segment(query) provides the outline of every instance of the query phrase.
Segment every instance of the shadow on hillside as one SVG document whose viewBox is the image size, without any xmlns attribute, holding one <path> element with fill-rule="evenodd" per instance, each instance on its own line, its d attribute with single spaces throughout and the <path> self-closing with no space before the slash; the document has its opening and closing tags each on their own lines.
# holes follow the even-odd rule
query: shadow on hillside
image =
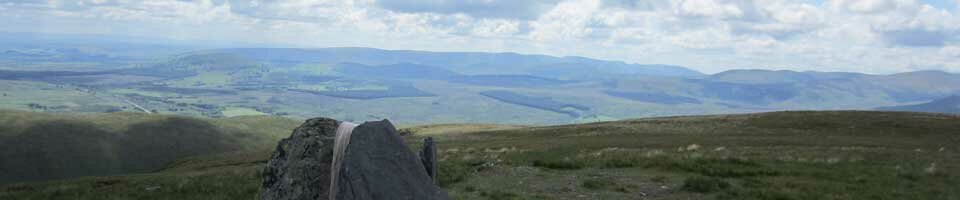
<svg viewBox="0 0 960 200">
<path fill-rule="evenodd" d="M 186 157 L 226 151 L 239 148 L 223 131 L 206 121 L 177 117 L 172 117 L 129 125 L 122 133 L 112 132 L 101 128 L 92 123 L 62 120 L 39 122 L 26 129 L 22 134 L 6 137 L 0 137 L 0 183 L 46 180 L 74 177 L 144 172 L 155 170 L 172 161 Z"/>
<path fill-rule="evenodd" d="M 99 175 L 120 172 L 119 160 L 115 158 L 113 150 L 116 144 L 111 144 L 111 141 L 116 141 L 117 135 L 101 129 L 90 123 L 86 123 L 67 121 L 49 121 L 35 124 L 16 136 L 3 138 L 0 147 L 0 181 L 5 182 L 36 180 L 47 180 L 59 178 L 86 175 Z"/>
</svg>

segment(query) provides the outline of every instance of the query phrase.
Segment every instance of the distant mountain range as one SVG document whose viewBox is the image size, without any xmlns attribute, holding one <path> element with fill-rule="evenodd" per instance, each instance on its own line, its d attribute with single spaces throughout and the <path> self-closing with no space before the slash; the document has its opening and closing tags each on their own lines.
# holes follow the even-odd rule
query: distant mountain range
<svg viewBox="0 0 960 200">
<path fill-rule="evenodd" d="M 654 65 L 629 64 L 618 61 L 610 61 L 579 57 L 557 57 L 541 55 L 528 55 L 512 53 L 447 52 L 410 51 L 406 50 L 385 50 L 381 49 L 348 47 L 349 48 L 289 49 L 254 48 L 230 49 L 215 50 L 211 52 L 235 54 L 258 61 L 274 63 L 355 63 L 369 65 L 386 65 L 404 63 L 440 67 L 466 74 L 525 74 L 564 78 L 575 78 L 594 77 L 606 75 L 643 75 L 685 77 L 703 76 L 700 72 L 679 66 L 654 64 Z"/>
<path fill-rule="evenodd" d="M 738 113 L 789 110 L 860 110 L 914 108 L 910 106 L 960 94 L 960 75 L 941 71 L 920 71 L 883 75 L 859 73 L 745 69 L 706 74 L 680 66 L 653 64 L 636 64 L 579 57 L 562 57 L 509 53 L 437 52 L 364 48 L 231 48 L 200 50 L 152 56 L 148 59 L 115 53 L 111 49 L 124 49 L 113 45 L 110 49 L 73 48 L 67 46 L 55 48 L 0 48 L 0 60 L 17 64 L 0 67 L 0 79 L 72 85 L 124 97 L 115 103 L 92 100 L 72 102 L 32 102 L 57 111 L 130 109 L 121 103 L 133 98 L 153 110 L 191 115 L 222 116 L 232 109 L 253 110 L 257 113 L 290 115 L 309 117 L 321 115 L 348 119 L 367 120 L 389 118 L 416 123 L 463 122 L 482 122 L 499 123 L 518 120 L 523 123 L 551 124 L 659 116 Z M 951 106 L 917 106 L 924 107 L 924 112 L 955 112 Z M 99 70 L 76 71 L 77 66 L 97 66 Z M 16 91 L 46 91 L 41 87 Z M 128 60 L 116 64 L 118 57 Z M 68 99 L 60 96 L 45 99 Z M 26 108 L 21 105 L 10 105 L 14 108 Z"/>
<path fill-rule="evenodd" d="M 274 67 L 293 66 L 306 63 L 321 63 L 332 64 L 334 73 L 325 75 L 362 80 L 389 80 L 393 82 L 407 82 L 419 80 L 433 80 L 477 86 L 505 88 L 525 88 L 528 95 L 539 96 L 536 91 L 553 93 L 544 97 L 564 97 L 564 93 L 551 91 L 578 91 L 646 104 L 688 107 L 711 107 L 705 110 L 724 112 L 787 110 L 798 109 L 871 109 L 875 107 L 916 103 L 960 94 L 960 75 L 939 71 L 921 71 L 884 75 L 876 75 L 846 72 L 829 72 L 776 70 L 731 70 L 709 75 L 680 66 L 631 64 L 579 57 L 558 57 L 509 53 L 437 52 L 351 48 L 289 49 L 255 48 L 209 50 L 184 54 L 193 59 L 203 60 L 230 55 L 229 66 L 239 66 L 235 61 L 239 60 L 270 65 Z M 569 104 L 581 104 L 591 108 L 588 103 L 572 100 Z M 614 102 L 590 102 L 594 104 L 617 104 Z"/>
</svg>

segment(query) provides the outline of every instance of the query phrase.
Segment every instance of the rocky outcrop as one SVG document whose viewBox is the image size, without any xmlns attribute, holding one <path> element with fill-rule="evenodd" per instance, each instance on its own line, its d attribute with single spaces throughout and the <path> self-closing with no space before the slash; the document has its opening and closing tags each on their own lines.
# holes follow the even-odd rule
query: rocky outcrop
<svg viewBox="0 0 960 200">
<path fill-rule="evenodd" d="M 432 179 L 434 184 L 439 184 L 438 170 L 437 151 L 436 146 L 432 137 L 426 137 L 423 143 L 423 147 L 420 152 L 421 161 L 425 168 L 428 175 L 430 175 Z"/>
<path fill-rule="evenodd" d="M 363 123 L 354 129 L 348 146 L 343 157 L 342 170 L 340 171 L 336 199 L 342 200 L 431 199 L 447 199 L 446 194 L 436 186 L 419 158 L 406 144 L 388 120 Z M 318 118 L 308 120 L 294 131 L 290 137 L 281 141 L 263 172 L 263 184 L 259 198 L 263 200 L 329 199 L 330 170 L 333 153 L 333 144 L 339 122 L 329 118 Z"/>
<path fill-rule="evenodd" d="M 308 120 L 294 130 L 290 136 L 280 141 L 263 171 L 263 182 L 259 198 L 263 200 L 315 200 L 328 198 L 330 178 L 330 172 L 335 135 L 339 122 L 333 119 L 325 118 L 316 118 Z"/>
<path fill-rule="evenodd" d="M 340 184 L 337 199 L 370 199 L 413 200 L 446 199 L 446 195 L 433 183 L 433 179 L 429 176 L 419 157 L 407 146 L 388 120 L 373 122 L 367 122 L 355 128 L 344 158 L 344 169 L 340 175 Z"/>
</svg>

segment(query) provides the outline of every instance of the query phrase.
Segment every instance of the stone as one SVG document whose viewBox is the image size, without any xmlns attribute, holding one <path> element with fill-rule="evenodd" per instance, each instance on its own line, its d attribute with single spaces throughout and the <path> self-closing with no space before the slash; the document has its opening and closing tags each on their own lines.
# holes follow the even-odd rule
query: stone
<svg viewBox="0 0 960 200">
<path fill-rule="evenodd" d="M 280 141 L 262 173 L 263 177 L 262 188 L 258 197 L 262 200 L 311 200 L 328 199 L 330 179 L 330 169 L 331 165 L 334 139 L 339 122 L 333 119 L 325 118 L 314 118 L 306 121 L 294 130 L 290 136 Z"/>
<path fill-rule="evenodd" d="M 339 175 L 339 185 L 336 199 L 343 200 L 430 199 L 448 199 L 447 195 L 436 185 L 418 156 L 408 147 L 393 125 L 387 120 L 362 123 L 354 129 L 350 142 L 343 157 L 343 168 Z M 309 120 L 294 130 L 291 136 L 281 141 L 263 171 L 263 183 L 258 199 L 265 200 L 329 200 L 330 174 L 334 142 L 339 121 L 327 118 L 315 118 Z"/>
<path fill-rule="evenodd" d="M 367 122 L 355 128 L 344 158 L 344 169 L 340 175 L 340 183 L 337 199 L 346 200 L 417 200 L 448 199 L 447 195 L 435 184 L 423 165 L 420 158 L 406 145 L 392 124 L 386 120 L 381 121 Z"/>
<path fill-rule="evenodd" d="M 433 180 L 433 184 L 438 184 L 439 177 L 437 177 L 438 172 L 437 153 L 436 146 L 432 137 L 426 137 L 423 141 L 423 146 L 420 152 L 421 163 L 423 164 L 427 173 Z"/>
</svg>

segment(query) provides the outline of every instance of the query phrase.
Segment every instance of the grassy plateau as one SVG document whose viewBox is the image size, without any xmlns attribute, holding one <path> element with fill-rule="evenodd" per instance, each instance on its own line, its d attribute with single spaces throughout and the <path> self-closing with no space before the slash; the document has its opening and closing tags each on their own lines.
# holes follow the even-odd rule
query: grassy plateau
<svg viewBox="0 0 960 200">
<path fill-rule="evenodd" d="M 422 137 L 433 136 L 439 144 L 440 183 L 453 199 L 772 199 L 960 199 L 960 117 L 952 115 L 894 112 L 836 111 L 798 112 L 653 118 L 543 127 L 469 124 L 465 125 L 448 124 L 404 127 L 413 134 L 407 137 L 411 148 L 417 148 Z M 81 177 L 72 179 L 0 184 L 0 199 L 255 199 L 261 180 L 260 171 L 270 154 L 269 145 L 235 151 L 226 151 L 178 159 L 150 172 L 122 175 Z M 287 130 L 289 124 L 274 123 L 246 126 L 261 128 L 272 126 Z M 278 137 L 266 137 L 269 143 L 275 143 Z M 227 124 L 248 122 L 217 121 Z"/>
</svg>

